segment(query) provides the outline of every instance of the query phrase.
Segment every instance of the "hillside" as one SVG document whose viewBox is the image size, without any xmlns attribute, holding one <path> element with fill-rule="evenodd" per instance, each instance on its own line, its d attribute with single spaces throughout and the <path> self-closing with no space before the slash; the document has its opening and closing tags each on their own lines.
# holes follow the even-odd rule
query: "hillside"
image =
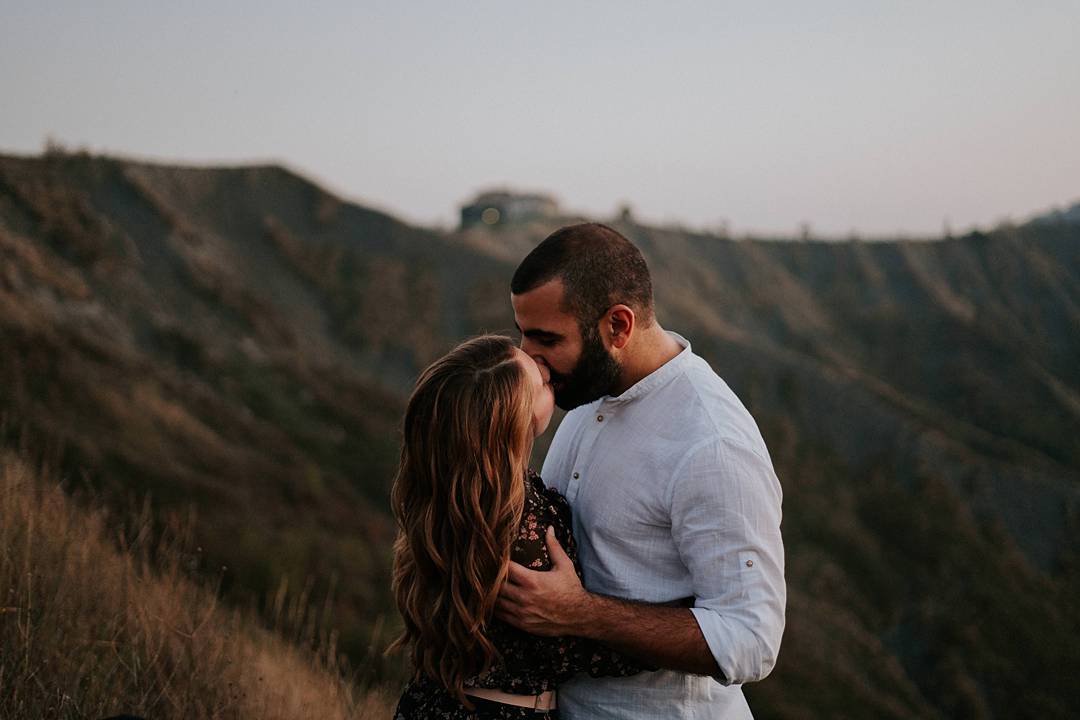
<svg viewBox="0 0 1080 720">
<path fill-rule="evenodd" d="M 320 598 L 330 593 L 344 648 L 370 678 L 397 678 L 401 669 L 377 656 L 394 623 L 386 573 L 391 532 L 385 498 L 397 451 L 396 425 L 411 378 L 425 363 L 468 333 L 512 328 L 506 285 L 518 258 L 553 228 L 539 225 L 444 234 L 417 228 L 336 198 L 292 172 L 275 167 L 182 168 L 59 153 L 39 158 L 0 157 L 0 401 L 5 437 L 62 469 L 69 484 L 94 486 L 121 513 L 148 497 L 159 524 L 193 513 L 207 568 L 228 564 L 222 593 L 233 602 L 265 602 L 282 582 Z M 1080 565 L 1080 226 L 1063 213 L 1038 222 L 933 242 L 813 242 L 734 240 L 622 222 L 614 224 L 641 246 L 653 270 L 661 323 L 686 335 L 750 407 L 761 426 L 783 484 L 791 605 L 780 664 L 767 681 L 746 688 L 757 717 L 1066 717 L 1080 709 L 1072 678 L 1080 668 L 1080 651 L 1067 639 L 1080 622 Z"/>
<path fill-rule="evenodd" d="M 210 566 L 230 565 L 224 588 L 241 596 L 275 593 L 283 577 L 298 591 L 310 580 L 317 596 L 334 589 L 344 648 L 362 658 L 387 638 L 372 636 L 392 612 L 384 585 L 392 530 L 384 502 L 398 451 L 395 430 L 413 372 L 479 321 L 464 279 L 471 275 L 498 277 L 497 264 L 463 256 L 437 235 L 407 227 L 383 215 L 343 204 L 291 173 L 273 167 L 226 170 L 168 169 L 96 158 L 55 156 L 45 160 L 0 160 L 0 334 L 0 403 L 8 433 L 123 506 L 138 504 L 148 492 L 162 516 L 195 514 Z M 424 299 L 423 306 L 406 302 L 414 294 Z"/>
<path fill-rule="evenodd" d="M 389 715 L 389 699 L 376 693 L 363 694 L 342 678 L 331 636 L 320 627 L 317 642 L 291 644 L 258 626 L 249 615 L 220 606 L 212 589 L 198 585 L 186 571 L 186 559 L 197 551 L 181 534 L 167 534 L 151 546 L 146 528 L 132 522 L 132 543 L 119 551 L 108 534 L 102 511 L 76 509 L 47 472 L 43 474 L 9 451 L 0 452 L 0 545 L 9 551 L 0 556 L 0 582 L 5 590 L 0 616 L 0 718 L 99 718 L 120 714 L 191 720 L 218 718 L 377 718 Z M 302 631 L 305 623 L 312 627 L 308 608 L 297 605 L 280 611 L 280 622 Z"/>
</svg>

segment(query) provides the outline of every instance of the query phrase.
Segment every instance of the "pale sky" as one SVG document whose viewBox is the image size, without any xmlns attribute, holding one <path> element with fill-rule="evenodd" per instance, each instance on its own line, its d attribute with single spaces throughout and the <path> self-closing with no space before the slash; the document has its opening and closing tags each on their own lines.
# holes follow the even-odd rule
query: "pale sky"
<svg viewBox="0 0 1080 720">
<path fill-rule="evenodd" d="M 327 2 L 0 2 L 0 152 L 37 153 L 49 135 L 71 147 L 185 163 L 283 162 L 353 200 L 419 224 L 456 224 L 458 205 L 480 189 L 501 185 L 553 193 L 566 208 L 605 218 L 625 201 L 644 219 L 706 228 L 726 219 L 734 231 L 793 232 L 804 221 L 820 234 L 938 234 L 947 218 L 954 230 L 1011 219 L 1080 200 L 1080 2 L 1073 0 L 891 2 L 742 0 L 738 2 Z"/>
</svg>

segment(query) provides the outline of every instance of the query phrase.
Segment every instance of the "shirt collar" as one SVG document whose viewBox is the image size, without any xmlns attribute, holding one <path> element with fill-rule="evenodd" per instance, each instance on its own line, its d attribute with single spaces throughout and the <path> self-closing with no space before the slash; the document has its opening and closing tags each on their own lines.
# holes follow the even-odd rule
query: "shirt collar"
<svg viewBox="0 0 1080 720">
<path fill-rule="evenodd" d="M 601 402 L 605 404 L 625 404 L 643 396 L 655 389 L 665 384 L 682 372 L 692 355 L 692 350 L 690 342 L 680 335 L 671 331 L 666 331 L 683 349 L 673 358 L 633 385 L 618 396 L 604 396 Z"/>
</svg>

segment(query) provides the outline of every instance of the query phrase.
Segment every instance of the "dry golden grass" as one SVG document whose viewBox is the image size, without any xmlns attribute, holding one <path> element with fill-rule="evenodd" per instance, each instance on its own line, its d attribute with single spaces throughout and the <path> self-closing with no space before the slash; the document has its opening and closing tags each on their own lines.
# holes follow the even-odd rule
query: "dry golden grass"
<svg viewBox="0 0 1080 720">
<path fill-rule="evenodd" d="M 391 699 L 380 691 L 360 691 L 345 677 L 330 633 L 321 632 L 313 650 L 299 647 L 258 626 L 251 614 L 218 606 L 215 592 L 194 582 L 184 571 L 185 555 L 176 541 L 154 549 L 121 549 L 109 536 L 103 514 L 78 508 L 51 480 L 48 472 L 38 472 L 17 456 L 0 450 L 0 718 L 100 718 L 124 712 L 155 719 L 264 718 L 388 718 Z M 149 543 L 139 541 L 133 547 L 145 548 Z"/>
</svg>

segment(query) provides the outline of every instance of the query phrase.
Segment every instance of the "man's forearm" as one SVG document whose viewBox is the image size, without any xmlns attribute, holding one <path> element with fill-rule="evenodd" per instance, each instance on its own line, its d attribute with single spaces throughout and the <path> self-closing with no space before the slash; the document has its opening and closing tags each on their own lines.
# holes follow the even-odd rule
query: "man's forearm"
<svg viewBox="0 0 1080 720">
<path fill-rule="evenodd" d="M 720 671 L 695 618 L 689 609 L 631 602 L 589 592 L 573 628 L 572 634 L 595 640 L 625 654 L 664 668 L 702 675 L 719 677 Z"/>
</svg>

